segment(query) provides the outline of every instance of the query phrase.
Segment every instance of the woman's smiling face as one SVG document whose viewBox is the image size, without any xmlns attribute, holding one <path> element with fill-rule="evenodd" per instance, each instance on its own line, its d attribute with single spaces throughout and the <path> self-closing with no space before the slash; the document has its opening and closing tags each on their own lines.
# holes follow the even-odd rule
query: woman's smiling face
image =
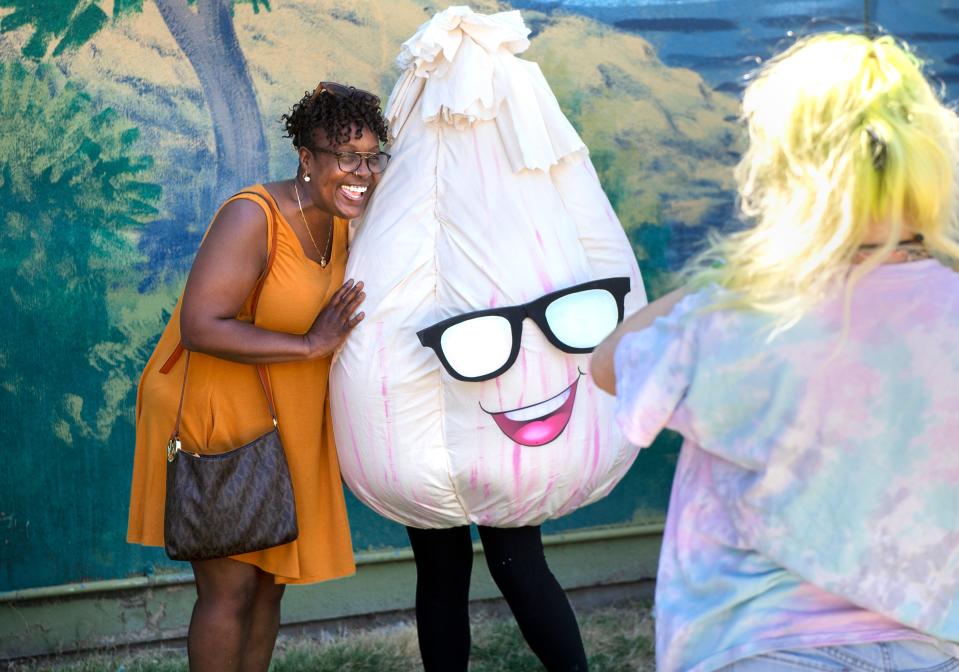
<svg viewBox="0 0 959 672">
<path fill-rule="evenodd" d="M 306 185 L 306 189 L 313 203 L 322 210 L 344 219 L 354 219 L 362 215 L 383 173 L 371 173 L 367 160 L 361 160 L 355 170 L 348 172 L 340 169 L 340 159 L 331 152 L 346 153 L 375 154 L 379 151 L 379 142 L 375 133 L 368 127 L 363 127 L 361 135 L 357 138 L 357 129 L 354 125 L 346 142 L 333 144 L 321 128 L 314 131 L 312 148 L 300 148 L 301 162 L 310 179 Z"/>
</svg>

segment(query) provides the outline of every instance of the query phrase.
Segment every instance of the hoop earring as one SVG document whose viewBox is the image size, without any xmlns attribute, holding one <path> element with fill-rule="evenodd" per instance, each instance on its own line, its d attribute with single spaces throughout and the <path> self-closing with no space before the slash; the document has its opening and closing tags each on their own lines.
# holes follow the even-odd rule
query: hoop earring
<svg viewBox="0 0 959 672">
<path fill-rule="evenodd" d="M 306 182 L 310 182 L 311 180 L 310 174 L 309 173 L 305 173 L 303 176 L 303 180 Z"/>
</svg>

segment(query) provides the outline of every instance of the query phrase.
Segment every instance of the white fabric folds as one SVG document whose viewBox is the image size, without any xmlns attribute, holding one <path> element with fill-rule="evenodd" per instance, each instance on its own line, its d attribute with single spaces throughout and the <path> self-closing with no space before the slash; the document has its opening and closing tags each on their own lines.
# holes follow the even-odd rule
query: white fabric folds
<svg viewBox="0 0 959 672">
<path fill-rule="evenodd" d="M 344 480 L 360 500 L 390 519 L 419 528 L 438 528 L 475 523 L 502 527 L 534 525 L 604 497 L 627 471 L 636 454 L 614 423 L 612 398 L 596 389 L 588 375 L 589 354 L 569 354 L 557 348 L 534 321 L 523 319 L 514 365 L 493 379 L 469 383 L 452 376 L 432 349 L 422 346 L 416 333 L 448 317 L 528 303 L 556 291 L 603 278 L 628 277 L 633 290 L 624 298 L 627 315 L 645 303 L 645 294 L 632 249 L 603 191 L 582 142 L 564 116 L 537 66 L 515 57 L 527 46 L 528 31 L 515 11 L 485 17 L 456 6 L 437 15 L 404 45 L 400 61 L 406 68 L 390 99 L 391 160 L 353 237 L 346 274 L 365 283 L 364 319 L 348 338 L 331 370 L 331 399 L 339 460 Z M 509 349 L 511 330 L 492 319 L 447 341 L 451 355 L 477 371 Z M 596 329 L 581 329 L 576 321 L 609 314 L 585 295 L 557 307 L 553 316 L 571 339 L 595 337 Z"/>
<path fill-rule="evenodd" d="M 424 123 L 439 120 L 460 129 L 479 121 L 494 121 L 513 171 L 524 169 L 547 169 L 566 156 L 586 150 L 583 141 L 563 114 L 538 65 L 515 57 L 529 47 L 529 31 L 517 10 L 482 16 L 463 6 L 454 6 L 436 15 L 403 44 L 397 63 L 404 73 L 391 96 L 386 114 L 393 134 L 399 134 L 415 107 Z"/>
</svg>

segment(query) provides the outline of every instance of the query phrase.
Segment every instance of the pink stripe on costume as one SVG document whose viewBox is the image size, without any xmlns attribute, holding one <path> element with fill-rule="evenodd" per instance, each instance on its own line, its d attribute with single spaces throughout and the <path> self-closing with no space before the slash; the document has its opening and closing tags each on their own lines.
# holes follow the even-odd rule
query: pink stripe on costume
<svg viewBox="0 0 959 672">
<path fill-rule="evenodd" d="M 383 335 L 383 322 L 379 320 L 376 324 L 376 333 L 377 353 L 382 374 L 380 378 L 381 384 L 381 393 L 383 401 L 384 415 L 385 440 L 387 452 L 388 472 L 385 476 L 386 480 L 396 483 L 398 479 L 393 453 L 392 421 L 390 408 L 389 395 L 388 363 Z"/>
<path fill-rule="evenodd" d="M 599 424 L 599 413 L 593 387 L 590 384 L 587 388 L 587 400 L 589 407 L 593 412 L 589 415 L 592 419 L 593 447 L 589 481 L 590 485 L 594 482 L 599 464 L 601 447 L 601 440 Z"/>
<path fill-rule="evenodd" d="M 517 443 L 513 443 L 513 455 L 512 462 L 513 466 L 514 488 L 514 494 L 517 501 L 522 501 L 522 464 L 521 466 L 522 451 L 521 446 Z"/>
<path fill-rule="evenodd" d="M 532 255 L 532 261 L 535 267 L 536 272 L 545 294 L 552 292 L 555 288 L 552 277 L 543 264 L 543 259 L 550 257 L 547 253 L 541 236 L 538 230 L 534 231 L 542 254 L 536 255 Z"/>
<path fill-rule="evenodd" d="M 340 388 L 340 395 L 343 412 L 346 418 L 346 422 L 349 432 L 354 462 L 359 470 L 360 483 L 358 484 L 362 490 L 368 493 L 373 493 L 363 465 L 363 460 L 360 453 L 354 431 L 354 426 L 343 388 Z"/>
<path fill-rule="evenodd" d="M 520 369 L 524 385 L 517 400 L 515 408 L 520 408 L 523 406 L 525 393 L 525 385 L 528 375 L 528 366 L 525 348 L 521 348 L 519 356 Z"/>
<path fill-rule="evenodd" d="M 603 205 L 605 214 L 610 222 L 618 223 L 618 219 L 610 204 L 604 193 L 603 198 Z M 591 179 L 599 180 L 599 179 L 591 162 L 586 160 L 585 160 L 580 163 L 584 170 Z"/>
</svg>

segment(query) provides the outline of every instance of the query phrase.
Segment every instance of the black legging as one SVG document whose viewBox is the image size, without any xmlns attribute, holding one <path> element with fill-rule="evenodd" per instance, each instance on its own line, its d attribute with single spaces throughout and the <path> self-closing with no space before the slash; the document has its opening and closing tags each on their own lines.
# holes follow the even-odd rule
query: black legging
<svg viewBox="0 0 959 672">
<path fill-rule="evenodd" d="M 586 658 L 578 626 L 565 593 L 549 569 L 546 561 L 539 527 L 495 528 L 479 526 L 479 532 L 490 572 L 511 610 L 527 643 L 549 672 L 586 672 Z M 468 605 L 473 553 L 469 526 L 455 528 L 427 530 L 407 528 L 417 567 L 416 609 L 419 644 L 425 672 L 463 672 L 467 670 L 471 643 Z"/>
</svg>

